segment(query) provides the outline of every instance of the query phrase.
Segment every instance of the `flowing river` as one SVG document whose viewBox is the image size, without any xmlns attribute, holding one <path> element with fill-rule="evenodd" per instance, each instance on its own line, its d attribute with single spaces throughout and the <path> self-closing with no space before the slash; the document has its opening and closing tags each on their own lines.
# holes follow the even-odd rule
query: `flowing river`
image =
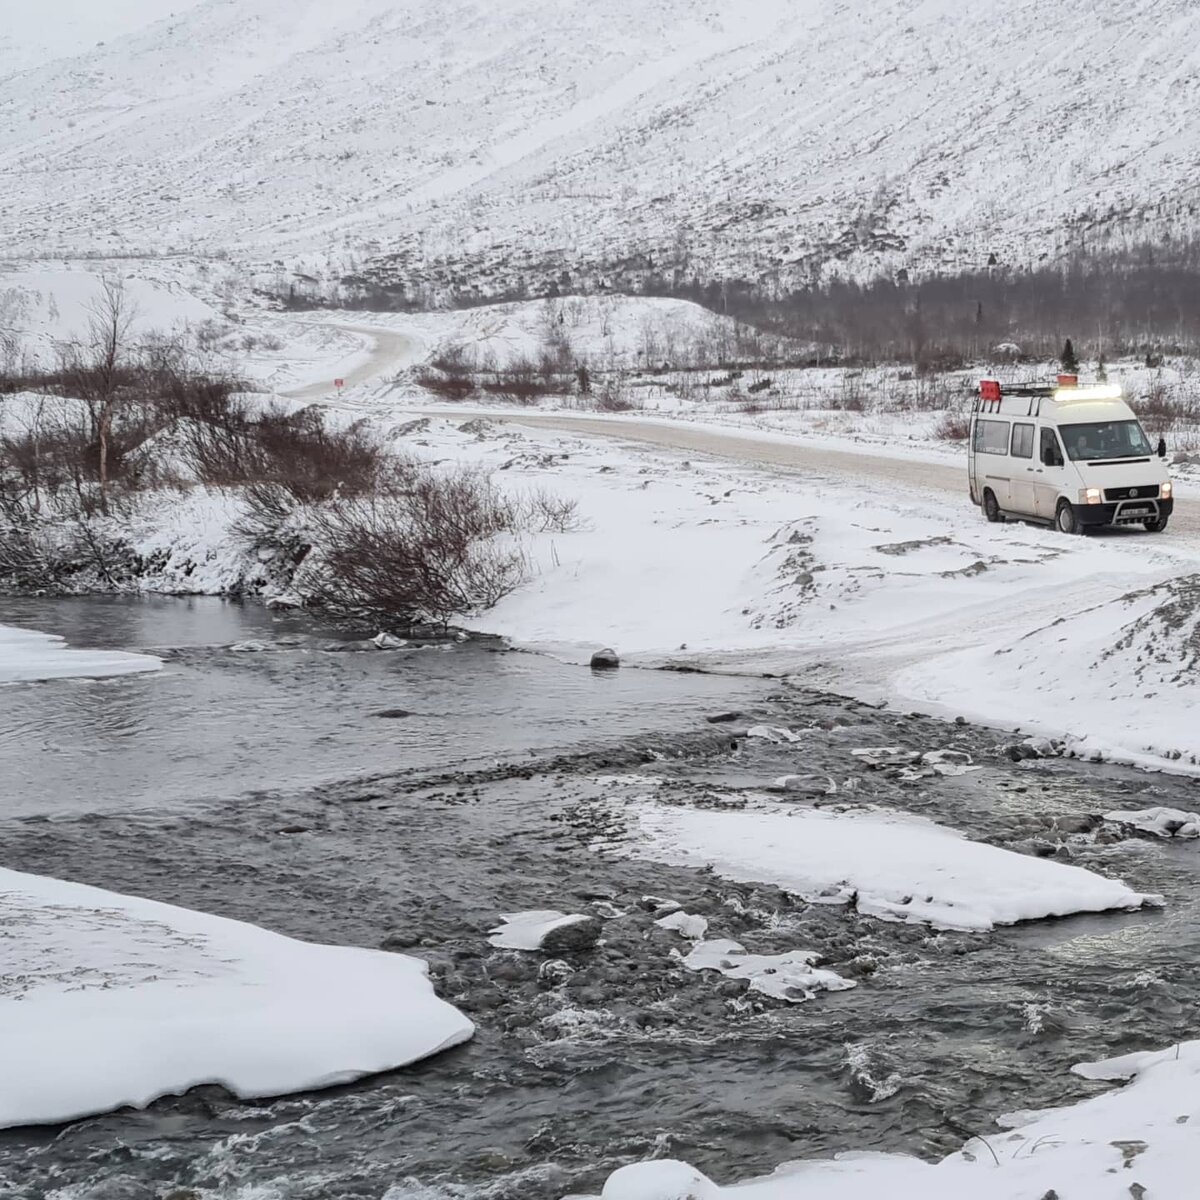
<svg viewBox="0 0 1200 1200">
<path fill-rule="evenodd" d="M 481 642 L 380 650 L 299 617 L 213 600 L 0 600 L 0 621 L 65 635 L 72 644 L 150 651 L 167 660 L 161 674 L 0 687 L 0 863 L 247 920 L 308 940 L 403 949 L 428 959 L 439 990 L 478 1024 L 474 1041 L 414 1068 L 271 1103 L 240 1103 L 217 1087 L 57 1128 L 0 1131 L 0 1195 L 15 1200 L 308 1200 L 312 1198 L 541 1200 L 599 1188 L 609 1170 L 634 1159 L 670 1154 L 729 1182 L 794 1159 L 860 1148 L 943 1155 L 1008 1111 L 1073 1101 L 1097 1089 L 1066 1072 L 1072 1063 L 1193 1037 L 1200 990 L 1199 845 L 1111 835 L 1097 814 L 1160 804 L 1195 811 L 1200 791 L 1191 780 L 1055 759 L 1011 762 L 1004 735 L 804 691 L 793 681 L 640 671 L 593 672 Z M 601 854 L 596 802 L 617 775 L 652 777 L 668 802 L 712 805 L 794 770 L 854 779 L 860 799 L 919 813 L 1012 849 L 1055 855 L 1167 897 L 1164 911 L 1071 918 L 968 936 L 882 923 L 845 908 L 800 904 L 772 887 L 728 883 L 708 873 Z M 669 897 L 710 919 L 711 932 L 771 953 L 798 946 L 816 949 L 860 986 L 792 1006 L 750 1002 L 718 976 L 679 970 L 676 937 L 654 926 L 643 897 Z M 536 908 L 611 912 L 602 944 L 542 973 L 540 956 L 494 951 L 486 939 L 500 912 Z M 853 758 L 855 746 L 965 749 L 983 769 L 968 776 L 908 783 Z M 811 730 L 800 745 L 777 745 L 741 736 L 756 721 Z"/>
</svg>

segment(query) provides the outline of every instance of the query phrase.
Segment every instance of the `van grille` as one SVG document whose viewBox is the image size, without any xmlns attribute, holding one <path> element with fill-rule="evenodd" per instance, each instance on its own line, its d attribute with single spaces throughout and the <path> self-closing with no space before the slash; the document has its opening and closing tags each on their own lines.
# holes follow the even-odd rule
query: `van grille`
<svg viewBox="0 0 1200 1200">
<path fill-rule="evenodd" d="M 1114 502 L 1139 499 L 1157 499 L 1159 494 L 1159 485 L 1147 485 L 1147 486 L 1127 488 L 1110 488 L 1105 490 L 1104 497 L 1106 502 Z"/>
</svg>

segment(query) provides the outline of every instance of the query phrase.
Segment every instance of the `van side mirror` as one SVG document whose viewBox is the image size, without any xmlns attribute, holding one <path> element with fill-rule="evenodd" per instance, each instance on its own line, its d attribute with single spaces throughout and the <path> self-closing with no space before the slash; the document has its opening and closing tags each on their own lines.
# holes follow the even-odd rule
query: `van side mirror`
<svg viewBox="0 0 1200 1200">
<path fill-rule="evenodd" d="M 1157 448 L 1157 456 L 1162 459 L 1165 459 L 1167 452 L 1165 437 L 1160 436 Z"/>
</svg>

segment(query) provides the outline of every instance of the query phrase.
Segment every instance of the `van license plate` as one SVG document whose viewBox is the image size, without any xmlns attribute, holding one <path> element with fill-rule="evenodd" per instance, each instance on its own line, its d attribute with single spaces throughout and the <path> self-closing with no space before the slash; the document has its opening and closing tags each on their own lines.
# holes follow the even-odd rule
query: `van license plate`
<svg viewBox="0 0 1200 1200">
<path fill-rule="evenodd" d="M 1149 514 L 1151 511 L 1150 507 L 1145 505 L 1127 505 L 1122 510 L 1122 515 L 1140 515 Z"/>
</svg>

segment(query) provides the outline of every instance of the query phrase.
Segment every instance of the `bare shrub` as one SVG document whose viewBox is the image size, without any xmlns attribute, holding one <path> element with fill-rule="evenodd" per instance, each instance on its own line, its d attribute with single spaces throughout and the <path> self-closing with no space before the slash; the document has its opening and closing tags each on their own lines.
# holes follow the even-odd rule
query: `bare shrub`
<svg viewBox="0 0 1200 1200">
<path fill-rule="evenodd" d="M 468 399 L 476 393 L 474 375 L 478 366 L 464 346 L 453 344 L 445 344 L 437 350 L 426 365 L 417 371 L 416 380 L 419 385 L 443 399 L 458 402 Z"/>
<path fill-rule="evenodd" d="M 510 501 L 520 526 L 535 532 L 575 532 L 583 527 L 576 500 L 561 497 L 543 488 L 537 488 L 529 491 Z"/>
<path fill-rule="evenodd" d="M 601 388 L 595 394 L 595 407 L 598 411 L 607 412 L 625 412 L 633 410 L 636 406 L 630 398 L 619 380 L 611 377 L 606 378 Z"/>
<path fill-rule="evenodd" d="M 422 387 L 445 400 L 459 402 L 469 399 L 475 395 L 476 385 L 470 377 L 444 374 L 432 369 L 422 369 L 417 372 L 416 381 Z"/>
<path fill-rule="evenodd" d="M 283 489 L 301 503 L 362 495 L 376 489 L 387 459 L 381 445 L 368 431 L 365 422 L 358 422 L 343 430 L 330 429 L 320 411 L 312 407 L 293 414 L 274 407 L 252 417 L 244 408 L 230 411 L 222 422 L 193 421 L 186 427 L 185 440 L 189 461 L 198 479 L 213 486 L 268 485 Z"/>
<path fill-rule="evenodd" d="M 481 383 L 482 390 L 498 397 L 527 405 L 540 397 L 554 394 L 565 389 L 559 382 L 553 370 L 547 372 L 544 366 L 524 357 L 511 360 L 503 370 L 496 372 L 493 378 Z"/>
<path fill-rule="evenodd" d="M 951 408 L 961 394 L 961 388 L 956 388 L 954 377 L 938 372 L 918 373 L 911 390 L 911 407 L 917 411 L 938 411 Z"/>
<path fill-rule="evenodd" d="M 867 409 L 869 396 L 861 374 L 857 372 L 848 372 L 842 375 L 840 393 L 831 406 L 842 411 L 863 412 Z"/>
<path fill-rule="evenodd" d="M 1149 432 L 1160 434 L 1173 431 L 1180 427 L 1193 428 L 1200 423 L 1200 404 L 1188 394 L 1181 394 L 1166 381 L 1159 369 L 1153 378 L 1145 394 L 1131 401 L 1131 405 Z"/>
<path fill-rule="evenodd" d="M 318 563 L 305 574 L 304 589 L 315 603 L 339 615 L 411 624 L 432 621 L 445 626 L 452 617 L 487 609 L 517 588 L 527 576 L 527 562 L 518 544 L 505 536 L 517 530 L 518 515 L 483 473 L 464 468 L 446 476 L 414 470 L 408 487 L 389 495 L 336 502 L 321 507 L 312 518 L 321 553 Z"/>
<path fill-rule="evenodd" d="M 934 430 L 934 436 L 940 440 L 957 441 L 964 441 L 968 438 L 970 429 L 970 419 L 968 414 L 959 412 L 947 411 L 943 415 Z"/>
</svg>

